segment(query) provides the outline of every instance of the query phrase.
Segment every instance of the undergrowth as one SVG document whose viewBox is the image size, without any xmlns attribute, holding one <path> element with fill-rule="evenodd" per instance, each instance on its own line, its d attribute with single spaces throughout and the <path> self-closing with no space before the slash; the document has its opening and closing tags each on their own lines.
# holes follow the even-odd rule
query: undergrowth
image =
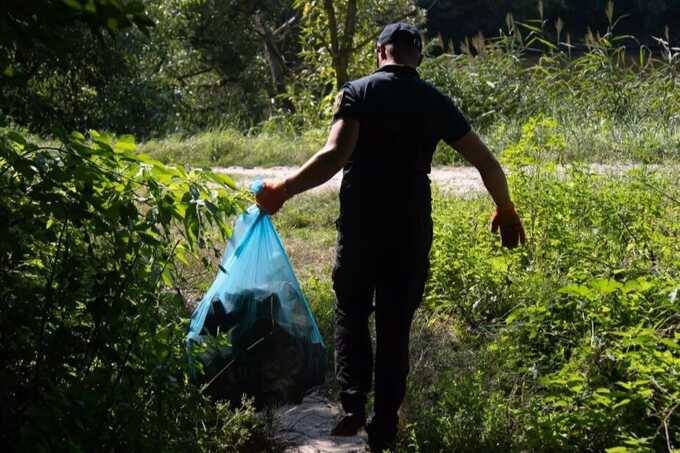
<svg viewBox="0 0 680 453">
<path fill-rule="evenodd" d="M 554 165 L 523 166 L 532 161 L 530 147 L 515 151 L 511 182 L 515 199 L 527 229 L 528 245 L 513 251 L 503 250 L 488 230 L 488 214 L 492 205 L 487 199 L 436 198 L 431 274 L 425 304 L 428 324 L 448 333 L 452 341 L 428 354 L 432 357 L 414 368 L 406 413 L 404 445 L 411 451 L 606 451 L 612 452 L 671 451 L 680 441 L 680 378 L 680 258 L 680 188 L 675 180 L 639 168 L 619 177 L 595 176 L 577 164 L 561 171 Z"/>
<path fill-rule="evenodd" d="M 4 304 L 0 318 L 1 395 L 0 414 L 0 437 L 7 451 L 140 451 L 154 449 L 165 451 L 242 451 L 256 440 L 260 447 L 266 446 L 258 436 L 262 426 L 248 400 L 239 408 L 211 401 L 189 382 L 184 344 L 189 316 L 182 298 L 174 290 L 179 266 L 229 236 L 228 218 L 241 210 L 244 198 L 231 179 L 223 175 L 171 168 L 136 152 L 132 137 L 115 138 L 98 132 L 63 134 L 51 146 L 37 145 L 15 131 L 1 131 L 0 138 L 0 296 Z"/>
</svg>

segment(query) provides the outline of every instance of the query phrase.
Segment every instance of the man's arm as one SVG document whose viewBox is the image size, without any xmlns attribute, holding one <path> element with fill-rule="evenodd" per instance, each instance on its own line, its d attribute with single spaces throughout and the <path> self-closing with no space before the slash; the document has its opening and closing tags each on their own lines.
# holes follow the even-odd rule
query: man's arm
<svg viewBox="0 0 680 453">
<path fill-rule="evenodd" d="M 284 180 L 265 184 L 261 191 L 256 194 L 256 200 L 259 206 L 271 214 L 275 214 L 290 197 L 322 184 L 328 180 L 342 168 L 351 156 L 359 137 L 359 121 L 348 118 L 341 118 L 332 125 L 327 142 L 324 147 L 313 156 L 292 175 Z"/>
<path fill-rule="evenodd" d="M 287 192 L 291 196 L 303 192 L 326 182 L 342 168 L 351 156 L 359 137 L 359 121 L 347 118 L 336 121 L 332 126 L 326 145 L 313 156 L 293 175 L 285 180 Z"/>
<path fill-rule="evenodd" d="M 447 143 L 455 149 L 472 165 L 478 170 L 487 189 L 497 206 L 496 210 L 492 218 L 492 231 L 496 232 L 500 229 L 502 245 L 509 247 L 515 247 L 519 242 L 524 243 L 526 239 L 524 230 L 519 216 L 516 212 L 510 197 L 506 176 L 498 161 L 474 131 L 471 131 L 459 139 Z"/>
<path fill-rule="evenodd" d="M 455 149 L 473 166 L 479 171 L 485 186 L 498 207 L 501 208 L 507 207 L 512 205 L 507 182 L 505 174 L 497 159 L 481 140 L 479 136 L 472 130 L 461 138 L 455 141 L 447 143 Z"/>
</svg>

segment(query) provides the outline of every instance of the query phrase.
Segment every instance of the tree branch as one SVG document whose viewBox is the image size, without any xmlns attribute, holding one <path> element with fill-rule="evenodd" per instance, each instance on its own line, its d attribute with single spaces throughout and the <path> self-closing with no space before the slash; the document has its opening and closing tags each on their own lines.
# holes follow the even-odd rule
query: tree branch
<svg viewBox="0 0 680 453">
<path fill-rule="evenodd" d="M 300 17 L 296 14 L 280 26 L 274 30 L 272 32 L 273 35 L 278 37 L 277 35 L 281 34 L 285 34 L 289 29 L 289 27 L 296 23 Z"/>
<path fill-rule="evenodd" d="M 206 68 L 203 68 L 187 74 L 179 76 L 177 76 L 177 80 L 181 82 L 189 78 L 193 78 L 194 77 L 214 70 L 214 68 L 210 67 Z"/>
<path fill-rule="evenodd" d="M 324 7 L 326 14 L 328 18 L 331 40 L 331 54 L 335 60 L 340 51 L 339 47 L 338 34 L 338 27 L 335 13 L 335 9 L 333 4 L 333 0 L 324 0 Z"/>
<path fill-rule="evenodd" d="M 352 49 L 352 52 L 358 51 L 367 45 L 371 43 L 376 41 L 380 34 L 382 30 L 376 33 L 375 33 Z M 395 19 L 388 22 L 388 23 L 397 22 L 401 21 L 410 17 L 412 17 L 418 14 L 420 8 L 415 8 L 415 9 Z M 432 9 L 440 0 L 433 0 L 429 7 L 425 8 L 426 12 Z"/>
<path fill-rule="evenodd" d="M 345 21 L 345 25 L 344 29 L 343 40 L 340 51 L 343 54 L 352 52 L 352 45 L 355 33 L 357 13 L 357 4 L 356 0 L 348 0 Z"/>
</svg>

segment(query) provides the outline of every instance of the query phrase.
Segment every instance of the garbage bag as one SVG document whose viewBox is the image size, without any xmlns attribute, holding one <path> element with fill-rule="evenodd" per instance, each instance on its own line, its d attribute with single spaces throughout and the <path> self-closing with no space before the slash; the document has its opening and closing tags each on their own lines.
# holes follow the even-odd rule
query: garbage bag
<svg viewBox="0 0 680 453">
<path fill-rule="evenodd" d="M 243 394 L 253 397 L 258 407 L 279 403 L 299 403 L 307 390 L 323 383 L 326 369 L 326 349 L 315 320 L 294 273 L 279 237 L 269 217 L 253 205 L 237 219 L 232 235 L 228 242 L 215 280 L 193 313 L 187 337 L 189 366 L 192 378 L 203 385 L 206 392 L 214 397 L 238 404 Z"/>
</svg>

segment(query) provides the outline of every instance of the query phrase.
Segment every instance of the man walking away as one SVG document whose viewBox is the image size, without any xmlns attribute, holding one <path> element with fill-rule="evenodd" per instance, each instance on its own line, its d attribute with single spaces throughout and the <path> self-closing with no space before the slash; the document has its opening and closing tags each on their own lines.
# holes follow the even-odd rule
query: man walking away
<svg viewBox="0 0 680 453">
<path fill-rule="evenodd" d="M 341 388 L 341 402 L 345 413 L 333 431 L 334 435 L 355 435 L 366 423 L 366 402 L 374 380 L 374 415 L 366 427 L 371 449 L 377 452 L 394 449 L 398 422 L 398 411 L 404 397 L 409 366 L 409 334 L 413 317 L 422 297 L 429 266 L 428 256 L 432 241 L 430 174 L 432 156 L 438 142 L 443 140 L 458 151 L 469 163 L 477 168 L 487 189 L 497 206 L 492 223 L 493 232 L 500 230 L 503 245 L 513 247 L 525 239 L 522 225 L 511 201 L 504 172 L 497 161 L 450 99 L 428 83 L 421 80 L 416 69 L 422 59 L 422 39 L 416 28 L 402 22 L 387 25 L 379 37 L 376 49 L 378 70 L 369 76 L 347 83 L 337 95 L 333 124 L 326 145 L 290 177 L 282 181 L 266 183 L 256 199 L 260 207 L 272 215 L 291 197 L 323 183 L 343 168 L 343 178 L 340 190 L 340 214 L 336 223 L 338 235 L 336 258 L 332 276 L 336 299 L 336 375 Z M 368 319 L 373 312 L 376 325 L 376 349 L 374 362 Z"/>
</svg>

